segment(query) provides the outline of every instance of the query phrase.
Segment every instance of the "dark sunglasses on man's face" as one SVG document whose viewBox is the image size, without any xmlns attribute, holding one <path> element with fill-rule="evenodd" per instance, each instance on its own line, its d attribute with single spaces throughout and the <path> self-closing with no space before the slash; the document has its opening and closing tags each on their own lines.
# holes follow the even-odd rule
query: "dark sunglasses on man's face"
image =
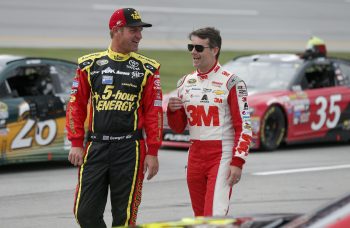
<svg viewBox="0 0 350 228">
<path fill-rule="evenodd" d="M 204 50 L 204 48 L 209 48 L 211 47 L 206 47 L 202 45 L 198 45 L 188 44 L 188 49 L 191 53 L 194 48 L 197 52 L 203 52 Z"/>
</svg>

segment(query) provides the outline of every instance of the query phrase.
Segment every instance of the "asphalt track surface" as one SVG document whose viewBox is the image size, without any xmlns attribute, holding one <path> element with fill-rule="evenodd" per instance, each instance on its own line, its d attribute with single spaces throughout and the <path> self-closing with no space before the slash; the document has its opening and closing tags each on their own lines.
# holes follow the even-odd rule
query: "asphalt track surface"
<svg viewBox="0 0 350 228">
<path fill-rule="evenodd" d="M 243 172 L 243 177 L 240 183 L 234 187 L 229 215 L 233 217 L 265 213 L 302 213 L 309 212 L 320 206 L 350 192 L 350 144 L 335 143 L 333 144 L 290 146 L 274 152 L 267 152 L 251 153 Z M 45 228 L 80 227 L 76 224 L 73 214 L 73 199 L 77 177 L 77 169 L 66 163 L 43 163 L 37 164 L 8 166 L 0 168 L 0 227 L 23 228 Z M 144 223 L 168 220 L 177 220 L 181 218 L 193 216 L 188 193 L 185 176 L 185 169 L 187 154 L 185 150 L 163 149 L 159 152 L 160 168 L 159 174 L 150 181 L 145 181 L 142 201 L 139 212 L 138 223 Z M 111 224 L 110 204 L 108 204 L 105 211 L 105 218 L 108 228 Z"/>
<path fill-rule="evenodd" d="M 223 49 L 242 50 L 287 50 L 300 51 L 304 49 L 307 39 L 313 35 L 319 36 L 325 40 L 330 51 L 350 51 L 350 32 L 348 24 L 350 20 L 350 0 L 247 0 L 217 0 L 213 1 L 205 0 L 179 0 L 175 1 L 165 0 L 161 1 L 153 0 L 144 1 L 140 0 L 125 1 L 119 0 L 103 0 L 99 1 L 85 0 L 72 1 L 68 0 L 50 0 L 46 1 L 38 0 L 14 0 L 8 1 L 2 0 L 0 4 L 0 46 L 5 47 L 65 47 L 106 48 L 109 43 L 108 21 L 111 14 L 116 8 L 125 7 L 133 7 L 139 10 L 144 21 L 152 23 L 154 27 L 145 29 L 140 48 L 186 49 L 188 32 L 203 26 L 213 26 L 220 29 L 223 37 Z"/>
</svg>

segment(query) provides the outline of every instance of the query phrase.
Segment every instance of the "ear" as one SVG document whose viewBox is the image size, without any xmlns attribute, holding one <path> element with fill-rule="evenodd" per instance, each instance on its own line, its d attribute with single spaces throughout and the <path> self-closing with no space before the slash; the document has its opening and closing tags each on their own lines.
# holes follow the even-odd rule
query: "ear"
<svg viewBox="0 0 350 228">
<path fill-rule="evenodd" d="M 213 53 L 215 57 L 219 51 L 219 47 L 215 47 L 211 49 L 213 52 Z"/>
<path fill-rule="evenodd" d="M 114 33 L 116 33 L 123 30 L 123 28 L 121 27 L 114 26 L 111 31 Z"/>
</svg>

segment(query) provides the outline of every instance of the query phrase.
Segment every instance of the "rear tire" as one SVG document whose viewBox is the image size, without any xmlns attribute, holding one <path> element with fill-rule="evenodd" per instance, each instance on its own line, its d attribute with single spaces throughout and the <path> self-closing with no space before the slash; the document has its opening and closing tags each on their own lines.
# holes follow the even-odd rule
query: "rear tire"
<svg viewBox="0 0 350 228">
<path fill-rule="evenodd" d="M 285 116 L 283 112 L 279 107 L 275 106 L 271 106 L 266 112 L 263 118 L 263 120 L 261 126 L 260 135 L 261 149 L 264 150 L 268 151 L 272 151 L 278 148 L 281 144 L 284 138 L 286 131 L 286 121 Z"/>
</svg>

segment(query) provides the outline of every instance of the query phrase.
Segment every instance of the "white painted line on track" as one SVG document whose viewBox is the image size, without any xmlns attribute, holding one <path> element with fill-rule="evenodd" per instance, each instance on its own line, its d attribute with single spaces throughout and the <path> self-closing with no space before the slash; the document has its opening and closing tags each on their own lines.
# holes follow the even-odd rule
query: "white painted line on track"
<svg viewBox="0 0 350 228">
<path fill-rule="evenodd" d="M 320 167 L 304 168 L 298 169 L 280 170 L 274 171 L 260 172 L 252 173 L 252 175 L 272 175 L 285 174 L 303 172 L 308 172 L 321 171 L 337 169 L 341 169 L 350 168 L 350 164 L 346 164 L 344 165 L 328 166 Z"/>
<path fill-rule="evenodd" d="M 124 8 L 128 7 L 130 8 L 134 8 L 141 12 L 162 13 L 170 13 L 185 14 L 189 14 L 222 15 L 227 15 L 231 16 L 235 15 L 246 16 L 256 16 L 260 13 L 256 10 L 246 10 L 241 9 L 234 10 L 220 9 L 216 9 L 194 8 L 187 8 L 165 7 L 158 7 L 136 6 L 123 6 L 119 5 L 101 4 L 93 4 L 92 7 L 95 10 L 105 10 L 112 11 L 115 9 L 120 8 Z"/>
</svg>

